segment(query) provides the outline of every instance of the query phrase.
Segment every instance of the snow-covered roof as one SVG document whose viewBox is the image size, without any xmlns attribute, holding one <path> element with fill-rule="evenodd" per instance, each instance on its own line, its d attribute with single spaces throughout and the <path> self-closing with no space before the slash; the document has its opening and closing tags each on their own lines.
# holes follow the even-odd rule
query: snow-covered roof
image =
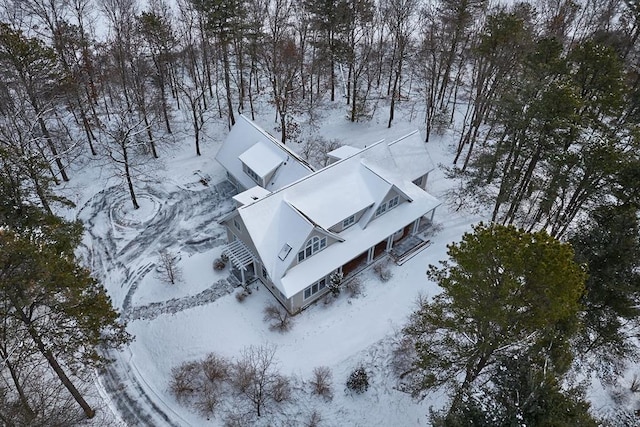
<svg viewBox="0 0 640 427">
<path fill-rule="evenodd" d="M 327 156 L 335 160 L 340 160 L 351 156 L 361 151 L 361 149 L 347 145 L 344 145 L 328 153 L 327 152 Z"/>
<path fill-rule="evenodd" d="M 259 176 L 264 178 L 282 164 L 286 157 L 283 159 L 282 153 L 272 144 L 263 141 L 259 141 L 241 154 L 240 153 L 239 159 Z"/>
<path fill-rule="evenodd" d="M 251 188 L 232 197 L 237 202 L 238 206 L 240 206 L 251 203 L 271 193 L 269 191 L 259 186 L 255 186 Z"/>
<path fill-rule="evenodd" d="M 264 188 L 270 191 L 274 191 L 314 172 L 309 164 L 243 115 L 239 115 L 236 122 L 216 155 L 216 160 L 245 188 L 250 188 L 256 185 L 255 181 L 243 171 L 243 162 L 257 174 L 263 178 L 275 170 L 269 181 L 264 183 Z"/>
<path fill-rule="evenodd" d="M 388 148 L 394 160 L 397 170 L 410 179 L 413 180 L 435 169 L 435 166 L 426 148 L 426 144 L 417 130 L 388 144 Z"/>
<path fill-rule="evenodd" d="M 376 164 L 383 166 L 387 170 L 396 173 L 407 179 L 415 180 L 436 168 L 426 148 L 426 144 L 417 130 L 387 144 L 376 143 L 367 148 L 361 149 L 348 145 L 344 145 L 332 151 L 327 154 L 331 159 L 340 160 L 350 157 L 361 152 L 365 158 Z"/>
<path fill-rule="evenodd" d="M 312 283 L 360 254 L 404 226 L 438 206 L 439 201 L 412 183 L 410 179 L 395 171 L 395 165 L 373 153 L 378 150 L 389 150 L 387 145 L 382 141 L 328 166 L 258 200 L 238 208 L 240 214 L 269 276 L 279 290 L 288 298 L 296 294 Z M 323 233 L 339 241 L 295 266 L 290 268 L 312 231 Z M 399 204 L 381 217 L 371 220 L 376 208 L 393 189 L 409 202 Z M 358 223 L 337 236 L 327 230 L 336 223 L 370 206 Z M 286 244 L 292 248 L 285 257 L 280 257 Z"/>
</svg>

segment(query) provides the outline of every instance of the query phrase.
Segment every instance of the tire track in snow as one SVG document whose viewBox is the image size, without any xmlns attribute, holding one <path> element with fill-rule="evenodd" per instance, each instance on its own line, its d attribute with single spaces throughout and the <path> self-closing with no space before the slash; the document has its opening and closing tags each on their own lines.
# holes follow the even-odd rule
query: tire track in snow
<svg viewBox="0 0 640 427">
<path fill-rule="evenodd" d="M 178 188 L 174 191 L 167 191 L 155 186 L 148 187 L 145 192 L 161 205 L 156 215 L 137 229 L 129 224 L 112 224 L 114 206 L 129 198 L 122 187 L 112 187 L 99 192 L 79 210 L 77 217 L 85 224 L 86 234 L 83 243 L 79 249 L 82 260 L 108 289 L 125 289 L 124 297 L 116 305 L 120 307 L 123 318 L 127 320 L 152 319 L 163 313 L 173 313 L 210 302 L 232 291 L 233 286 L 223 279 L 199 294 L 138 307 L 131 307 L 131 300 L 139 284 L 155 265 L 147 260 L 157 255 L 157 249 L 171 247 L 190 253 L 202 252 L 225 243 L 226 235 L 216 220 L 234 208 L 230 197 L 233 193 L 227 182 L 198 191 L 192 191 Z M 156 427 L 160 426 L 177 427 L 186 423 L 156 395 L 150 395 L 135 367 L 123 352 L 109 351 L 105 356 L 113 361 L 101 374 L 102 383 L 121 417 L 128 425 Z M 135 234 L 134 238 L 126 238 L 126 234 Z M 130 233 L 118 233 L 123 229 Z"/>
</svg>

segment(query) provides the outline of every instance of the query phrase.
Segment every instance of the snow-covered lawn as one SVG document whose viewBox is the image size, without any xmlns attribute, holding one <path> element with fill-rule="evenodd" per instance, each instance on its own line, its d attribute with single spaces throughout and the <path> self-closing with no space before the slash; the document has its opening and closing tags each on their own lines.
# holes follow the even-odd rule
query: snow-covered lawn
<svg viewBox="0 0 640 427">
<path fill-rule="evenodd" d="M 67 195 L 78 203 L 76 211 L 70 213 L 84 222 L 87 229 L 82 256 L 107 288 L 115 304 L 129 322 L 128 330 L 136 339 L 124 352 L 110 355 L 117 360 L 100 382 L 116 411 L 126 423 L 147 421 L 151 425 L 219 425 L 221 419 L 206 420 L 176 401 L 167 389 L 171 369 L 183 362 L 201 358 L 211 352 L 234 358 L 248 345 L 272 344 L 276 346 L 280 370 L 301 380 L 310 380 L 314 366 L 328 366 L 333 372 L 335 399 L 329 403 L 316 399 L 298 403 L 301 415 L 314 409 L 321 415 L 324 425 L 427 425 L 428 406 L 441 404 L 440 399 L 418 402 L 394 389 L 395 380 L 390 373 L 390 348 L 392 340 L 410 312 L 418 294 L 432 295 L 439 290 L 425 275 L 428 264 L 446 258 L 446 245 L 459 238 L 478 218 L 450 210 L 445 202 L 436 212 L 435 222 L 442 227 L 432 238 L 432 244 L 402 266 L 391 265 L 392 279 L 382 283 L 371 269 L 362 273 L 363 294 L 355 299 L 343 294 L 331 304 L 318 303 L 295 317 L 293 330 L 284 334 L 272 331 L 263 320 L 263 308 L 276 300 L 261 286 L 242 303 L 237 301 L 227 280 L 228 269 L 218 272 L 212 268 L 212 261 L 219 256 L 227 235 L 216 219 L 234 207 L 230 198 L 218 185 L 224 180 L 224 170 L 212 159 L 227 130 L 222 122 L 210 126 L 202 157 L 196 157 L 187 136 L 184 143 L 165 148 L 162 166 L 148 172 L 138 190 L 139 210 L 132 210 L 125 186 L 111 178 L 107 186 L 86 167 L 75 180 L 91 183 L 81 187 L 69 185 Z M 389 141 L 416 129 L 412 124 L 399 122 L 390 129 L 376 121 L 355 124 L 345 121 L 340 108 L 326 118 L 320 133 L 343 143 L 362 147 L 384 138 Z M 174 285 L 166 283 L 157 272 L 158 252 L 164 248 L 179 255 L 184 280 Z M 370 391 L 355 397 L 343 392 L 348 374 L 361 363 L 372 375 Z M 429 143 L 428 148 L 436 164 L 450 162 L 450 140 L 445 137 Z M 435 197 L 442 197 L 449 184 L 439 168 L 430 175 L 428 189 Z M 258 120 L 267 130 L 274 129 L 270 122 Z"/>
</svg>

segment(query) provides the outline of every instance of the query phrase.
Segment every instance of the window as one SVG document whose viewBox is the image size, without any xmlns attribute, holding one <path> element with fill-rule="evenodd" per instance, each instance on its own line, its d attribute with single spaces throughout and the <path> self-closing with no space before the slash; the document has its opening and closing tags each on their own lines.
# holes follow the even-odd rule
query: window
<svg viewBox="0 0 640 427">
<path fill-rule="evenodd" d="M 239 223 L 235 217 L 233 220 L 233 223 L 236 229 L 240 231 L 241 231 L 241 227 Z"/>
<path fill-rule="evenodd" d="M 321 279 L 304 290 L 304 300 L 306 300 L 320 292 L 326 288 L 326 277 Z"/>
<path fill-rule="evenodd" d="M 378 216 L 395 207 L 399 204 L 399 196 L 396 196 L 391 199 L 384 203 L 383 203 L 376 209 L 375 216 Z"/>
<path fill-rule="evenodd" d="M 393 208 L 398 205 L 399 201 L 399 196 L 395 196 L 395 197 L 389 200 L 388 203 L 388 208 L 389 210 Z"/>
<path fill-rule="evenodd" d="M 355 215 L 351 215 L 351 216 L 345 219 L 342 224 L 343 228 L 347 228 L 355 223 Z"/>
<path fill-rule="evenodd" d="M 265 268 L 264 267 L 263 265 L 262 267 L 262 276 L 263 278 L 268 279 L 268 274 Z"/>
<path fill-rule="evenodd" d="M 300 262 L 325 248 L 327 243 L 326 237 L 320 238 L 316 236 L 308 240 L 305 246 L 305 249 L 298 253 L 298 262 Z"/>
<path fill-rule="evenodd" d="M 422 186 L 422 183 L 423 177 L 420 177 L 418 178 L 413 181 L 412 181 L 415 185 L 420 186 Z"/>
<path fill-rule="evenodd" d="M 262 178 L 254 171 L 245 164 L 243 162 L 243 171 L 254 180 L 257 184 L 262 186 L 263 185 Z"/>
</svg>

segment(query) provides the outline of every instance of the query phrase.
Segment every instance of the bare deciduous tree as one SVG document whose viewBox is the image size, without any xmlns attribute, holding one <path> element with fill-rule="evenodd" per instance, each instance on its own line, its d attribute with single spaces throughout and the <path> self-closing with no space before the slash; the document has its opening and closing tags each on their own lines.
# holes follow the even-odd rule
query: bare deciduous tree
<svg viewBox="0 0 640 427">
<path fill-rule="evenodd" d="M 325 366 L 320 366 L 313 369 L 313 379 L 311 380 L 312 392 L 314 394 L 322 397 L 326 400 L 332 400 L 333 398 L 332 380 L 333 376 L 332 372 L 329 367 Z"/>
<path fill-rule="evenodd" d="M 269 327 L 272 330 L 277 331 L 282 333 L 287 332 L 291 329 L 293 323 L 291 317 L 287 311 L 282 307 L 276 304 L 277 303 L 273 303 L 264 308 L 264 320 L 271 323 Z"/>
<path fill-rule="evenodd" d="M 236 361 L 232 369 L 231 380 L 236 392 L 250 403 L 257 416 L 263 415 L 269 402 L 279 403 L 288 400 L 291 394 L 289 380 L 278 372 L 275 357 L 276 347 L 268 345 L 262 346 L 250 346 L 244 349 L 239 360 Z"/>
<path fill-rule="evenodd" d="M 164 281 L 173 285 L 182 280 L 182 271 L 178 263 L 180 256 L 165 249 L 159 252 L 157 270 L 163 281 Z"/>
</svg>

